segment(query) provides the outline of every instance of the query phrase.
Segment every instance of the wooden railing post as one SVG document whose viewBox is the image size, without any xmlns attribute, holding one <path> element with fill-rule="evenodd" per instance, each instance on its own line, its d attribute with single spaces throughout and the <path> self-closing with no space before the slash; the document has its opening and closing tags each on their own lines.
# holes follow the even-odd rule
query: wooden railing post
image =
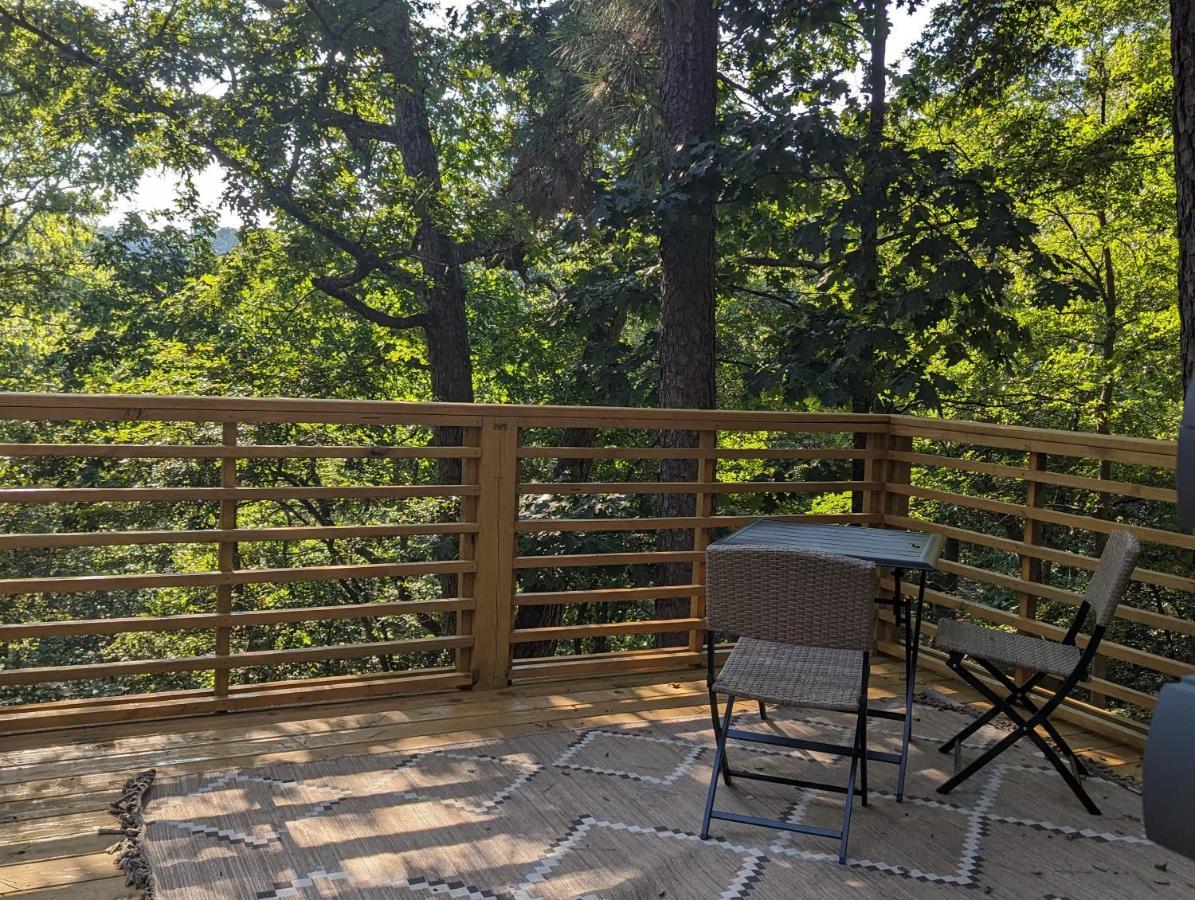
<svg viewBox="0 0 1195 900">
<path fill-rule="evenodd" d="M 700 592 L 693 595 L 690 601 L 690 618 L 704 619 L 706 610 L 704 588 L 706 577 L 706 565 L 703 557 L 692 564 L 692 583 L 702 586 Z M 698 483 L 714 483 L 717 479 L 717 458 L 710 452 L 698 459 L 697 478 Z M 700 518 L 708 518 L 714 514 L 716 493 L 698 491 L 696 495 L 695 515 Z M 698 450 L 712 451 L 717 448 L 718 436 L 717 430 L 701 430 L 698 437 Z M 694 550 L 704 553 L 710 542 L 709 528 L 703 525 L 694 529 Z M 694 652 L 702 651 L 704 643 L 703 629 L 695 629 L 689 633 L 689 649 Z"/>
<path fill-rule="evenodd" d="M 228 531 L 236 528 L 238 502 L 234 499 L 222 499 L 219 504 L 219 528 Z M 222 540 L 218 544 L 218 564 L 220 572 L 231 572 L 235 569 L 236 541 Z M 227 455 L 220 460 L 221 487 L 225 489 L 236 489 L 236 457 Z M 226 616 L 232 613 L 233 585 L 221 583 L 216 590 L 216 613 Z M 231 627 L 221 626 L 215 630 L 215 654 L 217 658 L 227 658 L 231 651 Z M 214 693 L 220 699 L 228 696 L 230 673 L 229 668 L 220 668 L 214 672 Z M 222 445 L 228 449 L 238 445 L 238 427 L 236 422 L 224 422 L 222 433 Z"/>
<path fill-rule="evenodd" d="M 477 564 L 477 533 L 460 533 L 458 557 L 461 561 Z M 479 496 L 473 495 L 460 498 L 459 519 L 461 523 L 478 523 Z M 461 484 L 466 485 L 479 485 L 479 457 L 462 459 Z M 461 598 L 473 598 L 476 604 L 476 573 L 461 573 L 458 577 L 457 595 Z M 456 672 L 472 673 L 473 659 L 473 647 L 463 647 L 456 650 L 455 664 Z M 474 633 L 473 610 L 464 610 L 456 614 L 456 635 L 469 635 Z M 462 445 L 472 447 L 480 447 L 481 429 L 475 427 L 463 428 Z"/>
<path fill-rule="evenodd" d="M 890 439 L 889 433 L 883 432 L 873 432 L 867 434 L 866 448 L 867 456 L 864 461 L 863 480 L 878 483 L 880 487 L 867 491 L 864 497 L 862 509 L 864 513 L 883 516 L 886 500 L 886 488 L 889 462 L 887 455 Z"/>
<path fill-rule="evenodd" d="M 892 459 L 887 455 L 893 452 L 912 452 L 912 438 L 884 433 L 874 433 L 869 436 L 868 448 L 883 452 L 878 458 L 866 460 L 871 465 L 867 479 L 881 482 L 881 489 L 869 495 L 877 507 L 873 510 L 865 507 L 865 511 L 880 513 L 882 523 L 890 516 L 907 518 L 909 510 L 909 496 L 887 490 L 890 485 L 909 485 L 911 481 L 911 464 Z M 894 622 L 880 620 L 878 637 L 882 641 L 894 644 L 898 642 L 898 634 Z"/>
<path fill-rule="evenodd" d="M 1038 584 L 1042 582 L 1042 563 L 1040 558 L 1022 553 L 1020 556 L 1021 580 Z M 1038 596 L 1027 591 L 1020 591 L 1018 595 L 1018 616 L 1024 619 L 1035 619 L 1037 614 Z M 1040 508 L 1044 503 L 1044 482 L 1029 480 L 1026 487 L 1026 508 Z M 1041 541 L 1041 524 L 1038 520 L 1025 516 L 1022 541 L 1028 546 L 1038 546 Z M 1028 467 L 1031 472 L 1039 472 L 1047 469 L 1047 454 L 1038 452 L 1029 452 Z M 1022 681 L 1029 677 L 1032 673 L 1022 667 L 1017 667 L 1017 681 Z"/>
<path fill-rule="evenodd" d="M 515 531 L 518 507 L 519 461 L 518 457 L 519 431 L 517 418 L 493 416 L 484 419 L 479 438 L 478 482 L 480 490 L 477 503 L 476 570 L 474 580 L 476 604 L 472 617 L 474 643 L 471 669 L 476 687 L 482 689 L 506 688 L 510 678 L 516 538 Z"/>
</svg>

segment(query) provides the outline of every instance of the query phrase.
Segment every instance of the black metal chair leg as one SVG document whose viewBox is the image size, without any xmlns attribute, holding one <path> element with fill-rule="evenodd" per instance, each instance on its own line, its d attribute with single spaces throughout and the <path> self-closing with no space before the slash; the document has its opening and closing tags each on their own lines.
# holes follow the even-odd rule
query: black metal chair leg
<svg viewBox="0 0 1195 900">
<path fill-rule="evenodd" d="M 861 803 L 863 807 L 868 807 L 868 764 L 867 755 L 868 751 L 867 732 L 867 717 L 865 706 L 860 714 L 857 728 L 860 735 L 860 773 Z"/>
<path fill-rule="evenodd" d="M 847 856 L 847 850 L 857 775 L 858 775 L 861 754 L 859 750 L 861 734 L 860 730 L 861 726 L 857 724 L 853 743 L 854 749 L 851 759 L 851 764 L 847 784 L 845 800 L 845 808 L 841 833 L 838 857 L 839 864 L 845 864 Z M 866 719 L 865 711 L 860 718 Z"/>
<path fill-rule="evenodd" d="M 703 841 L 709 838 L 709 829 L 720 772 L 729 784 L 729 770 L 726 762 L 725 753 L 728 732 L 730 725 L 734 700 L 734 695 L 727 697 L 725 716 L 721 723 L 718 723 L 715 713 L 715 728 L 716 748 L 714 764 L 711 771 L 711 778 L 700 836 Z"/>
<path fill-rule="evenodd" d="M 717 695 L 712 689 L 709 693 L 711 710 L 711 715 L 716 743 L 722 744 L 722 749 L 718 755 L 720 762 L 719 768 L 725 783 L 730 786 L 732 779 L 730 768 L 724 747 L 725 743 L 722 726 L 719 717 L 717 705 Z M 730 704 L 728 700 L 728 709 Z"/>
<path fill-rule="evenodd" d="M 1029 695 L 1029 691 L 1045 677 L 1041 675 L 1035 675 L 1020 686 L 1016 684 L 996 666 L 987 660 L 979 660 L 980 664 L 1010 692 L 1006 699 L 1007 705 L 1019 704 L 1029 711 L 1031 716 L 1036 716 L 1041 710 Z M 1073 763 L 1078 774 L 1085 777 L 1087 770 L 1078 755 L 1069 745 L 1049 719 L 1045 718 L 1038 724 L 1057 746 Z"/>
</svg>

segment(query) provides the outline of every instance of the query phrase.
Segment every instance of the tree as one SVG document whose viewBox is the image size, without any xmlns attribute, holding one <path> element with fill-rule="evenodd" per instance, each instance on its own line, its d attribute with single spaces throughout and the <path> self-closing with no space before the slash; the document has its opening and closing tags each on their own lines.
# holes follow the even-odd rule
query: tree
<svg viewBox="0 0 1195 900">
<path fill-rule="evenodd" d="M 1174 84 L 1173 101 L 1173 125 L 1177 195 L 1179 251 L 1178 286 L 1180 318 L 1182 323 L 1181 354 L 1184 387 L 1189 386 L 1195 374 L 1195 4 L 1188 0 L 1171 0 L 1171 55 Z"/>
<path fill-rule="evenodd" d="M 105 116 L 98 127 L 153 143 L 171 166 L 190 173 L 215 160 L 229 173 L 229 199 L 244 215 L 274 215 L 290 234 L 295 263 L 311 267 L 311 284 L 373 324 L 394 331 L 420 329 L 426 337 L 430 393 L 437 400 L 468 402 L 474 399 L 462 264 L 497 252 L 487 233 L 467 234 L 443 180 L 428 111 L 431 69 L 439 69 L 433 37 L 416 38 L 407 3 L 388 3 L 381 12 L 366 0 L 270 4 L 266 14 L 217 0 L 189 5 L 146 3 L 104 14 L 65 0 L 0 8 L 6 30 L 21 32 L 58 66 L 85 71 L 106 95 Z"/>
<path fill-rule="evenodd" d="M 714 139 L 718 33 L 718 19 L 711 0 L 662 0 L 660 7 L 662 58 L 660 105 L 664 142 L 663 189 L 667 198 L 658 208 L 661 282 L 659 406 L 667 408 L 711 409 L 716 405 L 715 318 L 715 203 L 718 180 L 708 147 Z M 661 481 L 695 481 L 698 472 L 696 460 L 661 460 Z M 659 501 L 662 516 L 693 516 L 696 498 L 687 494 L 664 494 Z M 692 531 L 661 531 L 658 545 L 663 551 L 692 549 Z M 695 447 L 698 439 L 694 432 L 665 430 L 660 437 L 663 447 Z M 688 600 L 658 600 L 657 609 L 661 617 L 674 618 L 689 614 Z M 666 567 L 664 583 L 683 583 L 691 579 L 688 565 Z M 664 635 L 665 642 L 678 640 L 678 635 Z"/>
</svg>

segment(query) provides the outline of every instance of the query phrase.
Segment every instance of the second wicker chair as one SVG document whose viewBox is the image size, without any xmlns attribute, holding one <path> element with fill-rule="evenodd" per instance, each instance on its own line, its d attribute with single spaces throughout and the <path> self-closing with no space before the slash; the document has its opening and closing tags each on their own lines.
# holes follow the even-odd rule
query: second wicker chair
<svg viewBox="0 0 1195 900">
<path fill-rule="evenodd" d="M 871 563 L 848 558 L 788 550 L 714 545 L 707 552 L 707 651 L 708 679 L 716 752 L 700 837 L 708 839 L 711 818 L 838 839 L 840 863 L 846 860 L 852 809 L 858 781 L 863 806 L 867 804 L 867 701 L 870 654 L 874 644 L 876 569 Z M 836 830 L 722 811 L 714 808 L 719 776 L 729 785 L 738 777 L 846 794 L 842 827 Z M 732 728 L 733 705 L 739 697 L 772 704 L 855 713 L 855 731 L 849 746 L 799 739 L 780 734 L 748 731 Z M 850 757 L 850 770 L 845 784 L 830 784 L 745 771 L 730 767 L 727 751 L 728 740 L 739 740 Z M 715 674 L 715 632 L 736 634 L 739 640 L 719 674 Z M 719 716 L 718 694 L 727 695 L 725 711 Z"/>
</svg>

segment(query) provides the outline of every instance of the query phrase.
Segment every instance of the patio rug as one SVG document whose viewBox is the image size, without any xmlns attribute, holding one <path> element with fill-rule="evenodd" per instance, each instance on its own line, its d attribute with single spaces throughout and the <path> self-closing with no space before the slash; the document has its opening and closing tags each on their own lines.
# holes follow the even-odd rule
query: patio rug
<svg viewBox="0 0 1195 900">
<path fill-rule="evenodd" d="M 1096 776 L 1086 783 L 1105 815 L 1089 817 L 1057 776 L 1031 749 L 1015 749 L 947 798 L 934 792 L 954 763 L 934 745 L 968 722 L 961 712 L 922 704 L 918 708 L 906 801 L 895 802 L 895 766 L 873 763 L 871 804 L 854 812 L 848 865 L 837 865 L 835 841 L 715 821 L 707 843 L 697 838 L 712 758 L 712 733 L 706 718 L 532 734 L 405 753 L 379 754 L 161 779 L 149 791 L 137 865 L 148 864 L 148 892 L 159 899 L 300 898 L 674 898 L 917 897 L 979 895 L 1015 898 L 1114 898 L 1194 895 L 1195 865 L 1148 842 L 1142 834 L 1140 797 L 1128 785 Z M 718 794 L 721 809 L 834 827 L 841 821 L 842 796 L 740 780 Z M 735 766 L 807 778 L 845 777 L 845 762 L 799 751 L 731 744 Z M 850 728 L 845 716 L 776 710 L 765 724 L 751 708 L 737 718 L 740 726 L 826 740 Z M 896 724 L 872 720 L 872 748 L 896 748 Z M 970 740 L 970 755 L 1002 733 L 988 727 Z"/>
</svg>

